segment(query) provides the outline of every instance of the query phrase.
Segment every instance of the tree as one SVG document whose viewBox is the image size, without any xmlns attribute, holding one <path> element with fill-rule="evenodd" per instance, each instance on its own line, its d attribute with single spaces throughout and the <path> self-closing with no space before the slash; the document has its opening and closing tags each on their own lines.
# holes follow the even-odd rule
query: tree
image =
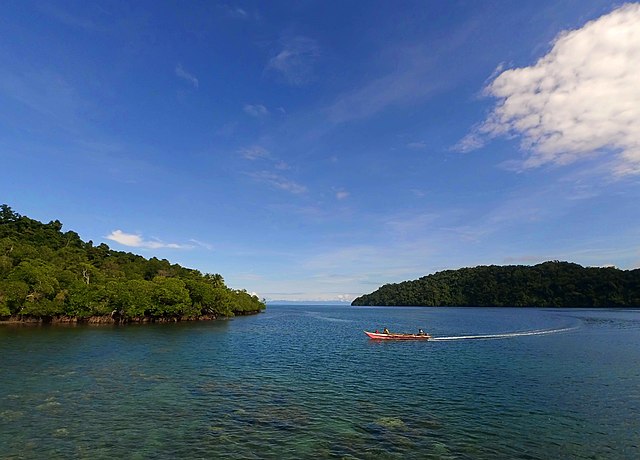
<svg viewBox="0 0 640 460">
<path fill-rule="evenodd" d="M 193 309 L 189 293 L 183 281 L 175 278 L 168 278 L 157 276 L 153 279 L 153 298 L 154 304 L 151 310 L 151 313 L 158 316 L 165 315 L 179 315 L 183 314 L 192 315 L 196 313 Z"/>
<path fill-rule="evenodd" d="M 221 274 L 206 274 L 155 258 L 148 259 L 138 255 L 112 250 L 104 243 L 83 242 L 75 231 L 62 232 L 62 224 L 57 219 L 45 224 L 13 212 L 9 206 L 3 204 L 0 208 L 0 316 L 11 314 L 42 316 L 64 315 L 78 317 L 117 314 L 129 318 L 145 316 L 160 317 L 198 316 L 204 314 L 232 316 L 235 311 L 259 311 L 264 308 L 264 303 L 245 300 L 245 294 L 228 289 Z"/>
<path fill-rule="evenodd" d="M 41 299 L 53 299 L 58 288 L 58 282 L 54 275 L 56 268 L 50 265 L 45 262 L 37 260 L 28 260 L 20 263 L 11 273 L 9 277 L 10 280 L 25 282 L 29 287 L 29 293 L 26 300 L 34 302 Z"/>
<path fill-rule="evenodd" d="M 354 305 L 493 306 L 581 307 L 607 307 L 638 306 L 640 294 L 640 270 L 627 272 L 613 268 L 582 267 L 573 263 L 553 261 L 531 266 L 484 266 L 439 272 L 416 280 L 383 286 L 373 293 L 359 297 L 353 301 Z"/>
<path fill-rule="evenodd" d="M 220 288 L 222 287 L 226 287 L 223 277 L 219 274 L 210 274 L 208 273 L 204 275 L 204 279 L 208 282 L 214 287 Z"/>
<path fill-rule="evenodd" d="M 21 281 L 1 280 L 0 283 L 0 316 L 18 314 L 26 301 L 26 298 L 29 292 L 29 287 L 25 282 Z"/>
<path fill-rule="evenodd" d="M 8 205 L 2 204 L 0 207 L 0 223 L 14 222 L 18 220 L 21 216 L 17 213 L 12 210 Z"/>
</svg>

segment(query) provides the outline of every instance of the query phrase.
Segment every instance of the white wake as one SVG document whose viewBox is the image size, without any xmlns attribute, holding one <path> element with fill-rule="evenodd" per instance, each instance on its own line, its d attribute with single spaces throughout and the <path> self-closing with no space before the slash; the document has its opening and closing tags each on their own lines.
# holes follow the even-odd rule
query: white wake
<svg viewBox="0 0 640 460">
<path fill-rule="evenodd" d="M 576 327 L 571 327 L 569 328 L 565 328 L 545 330 L 538 330 L 519 332 L 497 334 L 477 335 L 442 337 L 433 337 L 428 341 L 443 341 L 460 340 L 483 339 L 499 339 L 526 336 L 544 335 L 570 331 L 576 329 Z"/>
<path fill-rule="evenodd" d="M 321 315 L 314 312 L 312 312 L 308 313 L 308 315 L 315 319 L 333 322 L 350 323 L 355 322 L 352 320 L 332 317 L 326 316 Z"/>
</svg>

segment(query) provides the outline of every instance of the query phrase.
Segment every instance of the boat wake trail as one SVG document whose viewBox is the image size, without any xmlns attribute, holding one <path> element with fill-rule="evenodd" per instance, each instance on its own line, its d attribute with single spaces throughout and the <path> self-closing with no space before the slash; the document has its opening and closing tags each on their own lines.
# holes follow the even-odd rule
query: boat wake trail
<svg viewBox="0 0 640 460">
<path fill-rule="evenodd" d="M 331 317 L 315 314 L 314 315 L 313 313 L 308 315 L 315 319 L 333 322 L 350 323 L 354 322 L 351 320 Z"/>
<path fill-rule="evenodd" d="M 431 341 L 444 341 L 461 340 L 484 339 L 501 339 L 517 337 L 553 334 L 558 333 L 565 332 L 576 329 L 578 327 L 568 327 L 570 328 L 565 328 L 545 330 L 538 330 L 519 332 L 507 333 L 499 334 L 477 335 L 442 337 L 434 337 L 429 340 Z"/>
</svg>

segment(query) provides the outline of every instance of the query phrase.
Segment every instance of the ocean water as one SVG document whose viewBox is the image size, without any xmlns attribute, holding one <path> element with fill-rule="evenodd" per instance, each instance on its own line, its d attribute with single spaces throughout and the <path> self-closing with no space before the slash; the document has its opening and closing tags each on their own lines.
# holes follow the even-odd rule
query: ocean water
<svg viewBox="0 0 640 460">
<path fill-rule="evenodd" d="M 270 305 L 264 314 L 224 321 L 157 325 L 49 327 L 0 326 L 0 458 L 198 458 L 295 459 L 302 458 L 393 459 L 545 459 L 558 458 L 615 459 L 640 458 L 640 310 L 579 310 L 460 308 L 397 308 Z M 376 342 L 367 338 L 362 331 L 385 328 L 408 333 L 422 328 L 440 340 L 424 342 Z"/>
</svg>

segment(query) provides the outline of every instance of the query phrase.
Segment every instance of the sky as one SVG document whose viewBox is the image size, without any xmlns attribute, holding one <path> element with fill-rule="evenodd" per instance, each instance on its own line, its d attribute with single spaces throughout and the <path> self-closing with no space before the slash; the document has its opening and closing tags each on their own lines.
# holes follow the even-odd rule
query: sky
<svg viewBox="0 0 640 460">
<path fill-rule="evenodd" d="M 46 222 L 57 219 L 85 240 L 223 276 L 228 286 L 249 291 L 268 301 L 349 301 L 385 284 L 418 278 L 442 270 L 481 265 L 534 264 L 549 260 L 565 260 L 588 266 L 640 268 L 640 4 L 598 0 L 302 1 L 50 1 L 6 0 L 0 16 L 0 198 L 20 214 Z"/>
</svg>

